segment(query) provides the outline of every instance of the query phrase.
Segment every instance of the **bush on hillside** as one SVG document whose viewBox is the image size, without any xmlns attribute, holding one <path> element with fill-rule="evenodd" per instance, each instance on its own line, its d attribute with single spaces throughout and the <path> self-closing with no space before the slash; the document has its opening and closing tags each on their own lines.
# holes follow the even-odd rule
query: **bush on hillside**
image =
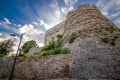
<svg viewBox="0 0 120 80">
<path fill-rule="evenodd" d="M 73 43 L 76 38 L 77 38 L 77 33 L 72 33 L 69 39 L 69 43 Z"/>
</svg>

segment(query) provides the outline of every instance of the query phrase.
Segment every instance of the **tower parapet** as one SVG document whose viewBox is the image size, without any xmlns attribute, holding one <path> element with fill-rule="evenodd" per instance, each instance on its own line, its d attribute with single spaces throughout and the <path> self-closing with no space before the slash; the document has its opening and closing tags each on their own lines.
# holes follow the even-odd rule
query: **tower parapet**
<svg viewBox="0 0 120 80">
<path fill-rule="evenodd" d="M 95 4 L 91 6 L 92 5 L 86 4 L 82 5 L 81 5 L 77 8 L 78 9 L 74 11 L 70 11 L 67 16 L 66 19 L 70 18 L 71 17 L 79 12 L 82 13 L 82 11 L 89 10 L 94 10 L 99 11 L 96 5 Z"/>
</svg>

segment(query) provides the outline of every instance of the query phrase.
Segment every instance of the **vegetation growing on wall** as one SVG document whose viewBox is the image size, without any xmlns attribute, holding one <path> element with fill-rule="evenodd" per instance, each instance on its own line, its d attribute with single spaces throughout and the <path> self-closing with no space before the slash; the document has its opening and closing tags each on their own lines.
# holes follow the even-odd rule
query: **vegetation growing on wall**
<svg viewBox="0 0 120 80">
<path fill-rule="evenodd" d="M 101 38 L 101 41 L 105 43 L 109 43 L 110 45 L 115 46 L 115 44 L 116 40 L 120 37 L 117 35 L 116 35 L 112 37 L 111 38 L 107 36 Z"/>
<path fill-rule="evenodd" d="M 107 36 L 103 37 L 101 39 L 102 42 L 107 43 L 110 41 L 109 37 Z"/>
<path fill-rule="evenodd" d="M 61 36 L 60 34 L 56 36 L 57 40 L 56 41 L 53 39 L 50 41 L 48 45 L 44 46 L 41 51 L 42 52 L 36 53 L 35 54 L 35 55 L 42 56 L 48 55 L 61 54 L 65 54 L 70 52 L 68 48 L 62 48 L 62 34 Z"/>
<path fill-rule="evenodd" d="M 33 40 L 29 41 L 28 41 L 25 43 L 24 44 L 21 49 L 21 53 L 28 53 L 29 49 L 33 47 L 37 47 L 37 45 L 35 41 Z"/>
<path fill-rule="evenodd" d="M 69 39 L 69 43 L 73 43 L 76 38 L 77 38 L 77 33 L 72 33 Z"/>
<path fill-rule="evenodd" d="M 0 57 L 3 57 L 10 53 L 10 52 L 14 50 L 12 48 L 13 46 L 13 42 L 10 40 L 6 40 L 2 42 L 0 42 Z"/>
<path fill-rule="evenodd" d="M 50 42 L 49 40 L 49 44 L 43 47 L 40 52 L 38 52 L 31 54 L 27 54 L 28 50 L 32 47 L 36 47 L 37 46 L 35 42 L 31 41 L 26 42 L 22 47 L 23 53 L 20 53 L 19 56 L 23 57 L 36 56 L 41 56 L 50 55 L 59 54 L 63 54 L 70 53 L 69 49 L 67 48 L 62 48 L 62 35 L 59 34 L 55 37 L 57 38 L 56 42 L 53 38 Z"/>
</svg>

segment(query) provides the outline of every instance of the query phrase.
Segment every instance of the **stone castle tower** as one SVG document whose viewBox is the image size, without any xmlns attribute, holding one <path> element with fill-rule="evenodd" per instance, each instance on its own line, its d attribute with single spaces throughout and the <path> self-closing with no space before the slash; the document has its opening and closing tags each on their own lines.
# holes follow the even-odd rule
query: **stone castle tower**
<svg viewBox="0 0 120 80">
<path fill-rule="evenodd" d="M 82 5 L 77 8 L 77 10 L 69 12 L 67 16 L 65 21 L 57 25 L 46 32 L 45 43 L 45 44 L 49 44 L 48 43 L 51 39 L 56 37 L 56 35 L 61 34 L 63 35 L 63 47 L 66 47 L 70 49 L 71 51 L 72 56 L 71 73 L 71 77 L 75 79 L 81 80 L 94 79 L 120 79 L 120 37 L 120 29 L 113 24 L 115 23 L 113 23 L 101 13 L 95 5 L 89 6 L 91 5 L 85 4 L 87 5 Z M 77 35 L 77 36 L 73 43 L 69 43 L 70 38 L 73 33 L 76 33 Z"/>
<path fill-rule="evenodd" d="M 109 23 L 115 25 L 109 21 L 98 9 L 96 6 L 97 5 L 93 5 L 91 6 L 87 4 L 79 6 L 77 10 L 69 12 L 67 16 L 65 21 L 62 22 L 50 29 L 46 32 L 45 41 L 45 45 L 53 38 L 54 38 L 59 34 L 61 34 L 65 36 L 63 37 L 69 36 L 72 32 L 76 32 L 76 31 L 78 32 L 80 30 L 86 30 L 90 28 L 92 29 L 96 27 L 97 28 L 101 27 L 102 26 L 107 27 Z"/>
</svg>

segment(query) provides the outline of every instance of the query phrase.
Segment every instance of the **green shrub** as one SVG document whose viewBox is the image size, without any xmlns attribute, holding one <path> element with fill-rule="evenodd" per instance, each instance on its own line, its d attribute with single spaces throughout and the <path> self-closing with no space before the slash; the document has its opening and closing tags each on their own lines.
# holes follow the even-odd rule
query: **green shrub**
<svg viewBox="0 0 120 80">
<path fill-rule="evenodd" d="M 101 41 L 105 43 L 108 43 L 110 41 L 109 37 L 106 36 L 106 37 L 101 38 Z"/>
<path fill-rule="evenodd" d="M 25 42 L 21 48 L 21 52 L 26 53 L 28 53 L 29 49 L 37 46 L 37 45 L 36 41 L 32 40 L 31 41 L 27 41 L 26 44 Z"/>
<path fill-rule="evenodd" d="M 0 57 L 4 57 L 6 55 L 4 54 L 0 54 Z"/>
<path fill-rule="evenodd" d="M 109 27 L 105 27 L 105 29 L 111 33 L 112 33 L 117 30 L 117 27 L 113 24 L 109 24 Z"/>
<path fill-rule="evenodd" d="M 40 54 L 42 55 L 40 56 L 51 55 L 55 54 L 55 52 L 52 48 L 52 50 L 42 51 Z"/>
<path fill-rule="evenodd" d="M 65 54 L 70 53 L 70 50 L 67 48 L 62 48 L 61 53 L 61 54 Z"/>
<path fill-rule="evenodd" d="M 56 37 L 58 38 L 56 39 L 61 39 L 62 37 L 61 33 L 60 35 L 59 33 Z"/>
<path fill-rule="evenodd" d="M 55 53 L 56 54 L 60 54 L 61 53 L 61 49 L 63 48 L 59 47 L 54 49 L 53 49 Z"/>
<path fill-rule="evenodd" d="M 53 38 L 49 43 L 49 44 L 44 47 L 43 47 L 41 51 L 45 51 L 48 50 L 56 48 L 55 47 L 55 42 Z"/>
<path fill-rule="evenodd" d="M 62 35 L 57 35 L 56 38 L 57 36 L 57 40 L 55 42 L 53 38 L 49 43 L 49 44 L 42 48 L 41 52 L 37 53 L 34 53 L 35 56 L 41 56 L 50 55 L 59 54 L 63 54 L 68 53 L 69 50 L 66 48 L 62 48 Z"/>
<path fill-rule="evenodd" d="M 58 39 L 55 43 L 55 47 L 61 47 L 62 45 L 62 39 Z"/>
<path fill-rule="evenodd" d="M 26 57 L 27 56 L 26 53 L 20 53 L 19 56 L 22 57 Z"/>
<path fill-rule="evenodd" d="M 34 56 L 42 56 L 41 52 L 37 52 L 32 55 Z"/>
<path fill-rule="evenodd" d="M 77 38 L 77 33 L 72 33 L 69 39 L 69 43 L 73 43 L 76 38 Z"/>
<path fill-rule="evenodd" d="M 47 45 L 45 46 L 40 50 L 42 51 L 49 50 L 51 48 Z"/>
<path fill-rule="evenodd" d="M 58 47 L 50 50 L 42 51 L 38 53 L 34 53 L 34 56 L 44 56 L 48 55 L 61 54 L 66 54 L 70 52 L 68 48 L 64 48 Z"/>
<path fill-rule="evenodd" d="M 116 34 L 112 40 L 111 40 L 110 44 L 113 46 L 117 45 L 116 44 L 115 41 L 120 37 L 117 35 Z"/>
<path fill-rule="evenodd" d="M 55 42 L 55 47 L 61 47 L 62 45 L 62 35 L 59 34 L 55 37 L 57 37 L 57 40 Z"/>
</svg>

